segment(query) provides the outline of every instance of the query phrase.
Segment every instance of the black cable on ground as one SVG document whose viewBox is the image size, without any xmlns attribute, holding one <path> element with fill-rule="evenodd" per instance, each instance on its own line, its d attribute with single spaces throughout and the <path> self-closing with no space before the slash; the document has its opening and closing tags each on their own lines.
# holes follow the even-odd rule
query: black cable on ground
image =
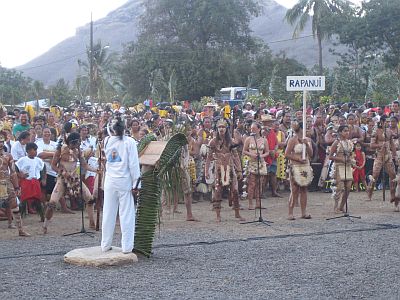
<svg viewBox="0 0 400 300">
<path fill-rule="evenodd" d="M 400 229 L 400 225 L 390 224 L 372 224 L 379 227 L 370 228 L 343 230 L 337 230 L 326 232 L 297 233 L 293 234 L 285 234 L 273 236 L 266 236 L 252 237 L 240 239 L 228 239 L 212 241 L 205 241 L 193 242 L 177 244 L 160 244 L 153 247 L 154 249 L 173 248 L 184 247 L 217 245 L 218 244 L 240 242 L 246 242 L 267 240 L 282 239 L 293 237 L 295 238 L 304 237 L 308 237 L 330 235 L 346 233 L 352 233 L 374 231 L 387 230 Z M 19 258 L 36 257 L 49 256 L 55 256 L 64 255 L 68 250 L 62 251 L 43 253 L 29 254 L 31 253 L 25 253 L 17 255 L 7 256 L 0 256 L 0 260 L 12 259 Z"/>
</svg>

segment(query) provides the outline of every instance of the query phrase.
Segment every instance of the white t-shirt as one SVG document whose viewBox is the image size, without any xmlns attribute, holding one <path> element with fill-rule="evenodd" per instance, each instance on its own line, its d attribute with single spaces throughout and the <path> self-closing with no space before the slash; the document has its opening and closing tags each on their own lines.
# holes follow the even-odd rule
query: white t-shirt
<svg viewBox="0 0 400 300">
<path fill-rule="evenodd" d="M 57 148 L 57 143 L 51 140 L 49 144 L 44 143 L 44 141 L 42 140 L 36 143 L 38 147 L 37 152 L 38 155 L 43 152 L 51 152 L 55 153 Z M 57 174 L 51 167 L 51 163 L 52 159 L 48 159 L 44 160 L 42 159 L 46 167 L 46 174 L 56 177 L 58 175 Z"/>
<path fill-rule="evenodd" d="M 32 158 L 32 159 L 26 156 L 21 158 L 16 162 L 16 166 L 18 167 L 19 171 L 29 175 L 26 179 L 30 180 L 31 179 L 40 179 L 40 171 L 42 171 L 44 167 L 44 163 L 43 162 L 40 158 L 36 157 Z"/>
<path fill-rule="evenodd" d="M 25 148 L 26 146 L 21 144 L 20 141 L 17 141 L 12 145 L 11 150 L 11 154 L 14 160 L 16 161 L 23 157 L 27 155 Z"/>
<path fill-rule="evenodd" d="M 7 143 L 4 144 L 7 149 L 7 152 L 10 153 L 11 153 L 11 149 L 12 147 L 15 143 L 15 141 L 10 140 L 10 145 Z"/>
<path fill-rule="evenodd" d="M 98 158 L 92 156 L 92 157 L 89 158 L 87 163 L 88 163 L 89 166 L 95 169 L 99 168 L 98 167 Z M 91 171 L 88 171 L 88 169 L 85 173 L 85 179 L 91 176 L 96 176 L 96 173 Z"/>
<path fill-rule="evenodd" d="M 90 148 L 91 146 L 94 151 L 96 148 L 96 139 L 93 137 L 89 137 L 85 140 L 82 140 L 81 143 L 80 147 L 81 151 L 84 151 Z"/>
<path fill-rule="evenodd" d="M 131 137 L 123 136 L 123 139 L 117 136 L 110 136 L 105 139 L 104 144 L 105 145 L 104 149 L 106 160 L 106 176 L 117 179 L 120 183 L 125 185 L 124 188 L 128 190 L 135 186 L 140 176 L 140 171 L 138 154 L 135 141 Z"/>
</svg>

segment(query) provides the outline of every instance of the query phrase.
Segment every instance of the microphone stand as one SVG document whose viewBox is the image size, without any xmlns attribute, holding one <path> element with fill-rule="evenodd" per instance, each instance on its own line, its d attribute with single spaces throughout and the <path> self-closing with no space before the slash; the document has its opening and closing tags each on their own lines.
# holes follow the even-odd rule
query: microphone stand
<svg viewBox="0 0 400 300">
<path fill-rule="evenodd" d="M 101 184 L 103 175 L 102 171 L 98 174 L 97 173 L 98 179 L 97 190 L 96 209 L 96 223 L 95 230 L 98 231 L 101 229 L 99 227 L 100 223 L 100 211 L 103 205 L 101 190 Z M 98 163 L 99 169 L 102 170 L 102 145 L 102 138 L 101 134 L 99 134 L 98 141 L 99 154 Z"/>
<path fill-rule="evenodd" d="M 382 175 L 381 179 L 383 195 L 383 202 L 385 202 L 386 188 L 385 168 L 386 160 L 386 141 L 387 143 L 386 128 L 385 123 L 381 124 L 383 125 L 384 141 L 383 154 L 383 158 Z"/>
<path fill-rule="evenodd" d="M 342 218 L 347 218 L 349 221 L 354 222 L 352 219 L 353 218 L 361 219 L 361 216 L 354 216 L 349 214 L 348 209 L 348 198 L 349 194 L 348 193 L 347 182 L 349 181 L 347 178 L 347 156 L 349 155 L 347 152 L 347 150 L 344 150 L 344 167 L 345 167 L 344 171 L 345 175 L 344 182 L 344 186 L 346 198 L 345 205 L 345 211 L 342 216 L 332 217 L 333 218 L 328 218 L 325 220 L 330 220 Z"/>
<path fill-rule="evenodd" d="M 62 235 L 65 236 L 70 236 L 80 234 L 89 235 L 87 236 L 93 237 L 94 233 L 95 232 L 88 231 L 85 229 L 84 220 L 84 216 L 85 202 L 83 198 L 83 191 L 82 172 L 82 165 L 80 161 L 81 156 L 81 152 L 80 145 L 78 146 L 79 164 L 80 162 L 79 167 L 80 193 L 81 213 L 81 230 L 77 232 L 66 234 Z"/>
<path fill-rule="evenodd" d="M 259 215 L 258 220 L 254 221 L 242 222 L 239 224 L 249 224 L 258 223 L 263 224 L 267 226 L 271 226 L 270 223 L 274 223 L 272 221 L 264 220 L 262 216 L 261 194 L 262 192 L 261 182 L 260 167 L 260 159 L 261 159 L 257 142 L 256 135 L 252 136 L 254 137 L 255 145 L 257 153 L 257 178 L 259 191 L 259 195 L 258 195 L 260 202 L 259 200 L 260 205 L 259 210 Z"/>
</svg>

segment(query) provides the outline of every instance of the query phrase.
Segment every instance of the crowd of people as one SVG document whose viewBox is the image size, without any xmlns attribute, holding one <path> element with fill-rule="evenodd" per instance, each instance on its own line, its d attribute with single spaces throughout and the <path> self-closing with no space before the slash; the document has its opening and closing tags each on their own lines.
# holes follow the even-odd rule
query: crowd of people
<svg viewBox="0 0 400 300">
<path fill-rule="evenodd" d="M 78 103 L 64 110 L 54 106 L 40 110 L 33 115 L 31 111 L 18 109 L 8 110 L 1 106 L 0 143 L 0 216 L 7 219 L 9 228 L 17 228 L 20 236 L 30 235 L 23 227 L 21 214 L 39 214 L 45 234 L 58 204 L 61 212 L 70 213 L 80 208 L 80 197 L 84 199 L 91 229 L 95 227 L 94 204 L 102 190 L 111 197 L 115 188 L 112 173 L 121 157 L 104 145 L 104 138 L 112 136 L 113 120 L 118 117 L 121 144 L 128 145 L 122 136 L 129 136 L 137 143 L 148 134 L 152 134 L 159 140 L 167 140 L 177 132 L 185 132 L 189 145 L 182 151 L 181 176 L 188 221 L 196 221 L 192 211 L 192 201 L 211 201 L 217 222 L 221 222 L 221 201 L 226 197 L 238 220 L 243 221 L 241 210 L 263 209 L 262 202 L 263 195 L 280 198 L 283 190 L 291 191 L 288 201 L 288 220 L 295 220 L 294 209 L 300 203 L 301 217 L 310 220 L 311 216 L 307 210 L 307 196 L 309 192 L 323 192 L 332 193 L 332 208 L 335 213 L 345 213 L 345 205 L 351 191 L 365 192 L 366 201 L 371 200 L 375 190 L 388 187 L 390 200 L 399 211 L 400 191 L 397 187 L 400 144 L 399 128 L 400 102 L 396 100 L 385 106 L 374 106 L 371 101 L 361 105 L 348 103 L 307 108 L 306 123 L 303 123 L 303 111 L 279 104 L 269 108 L 264 101 L 231 107 L 226 103 L 208 103 L 198 112 L 194 111 L 188 102 L 153 106 L 150 101 L 128 108 L 122 107 L 117 100 L 103 107 L 93 107 L 89 104 Z M 114 226 L 118 204 L 114 203 L 106 221 Z M 104 180 L 99 180 L 108 162 L 109 183 L 104 185 Z M 123 222 L 132 223 L 131 217 L 119 216 L 124 218 Z M 102 246 L 107 249 L 111 238 L 108 232 L 108 240 Z M 98 160 L 102 152 L 106 159 Z M 173 209 L 177 209 L 178 198 L 175 202 Z"/>
</svg>

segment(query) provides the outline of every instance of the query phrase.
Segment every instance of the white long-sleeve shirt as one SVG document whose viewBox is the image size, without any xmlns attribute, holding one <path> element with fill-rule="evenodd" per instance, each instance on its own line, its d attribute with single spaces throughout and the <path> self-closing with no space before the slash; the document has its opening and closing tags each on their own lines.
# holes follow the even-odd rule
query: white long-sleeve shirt
<svg viewBox="0 0 400 300">
<path fill-rule="evenodd" d="M 119 136 L 110 136 L 105 139 L 104 144 L 104 149 L 106 160 L 106 176 L 114 179 L 118 179 L 119 183 L 123 184 L 122 186 L 127 189 L 131 189 L 135 187 L 140 176 L 139 158 L 135 141 L 131 137 L 123 136 L 122 140 Z"/>
</svg>

